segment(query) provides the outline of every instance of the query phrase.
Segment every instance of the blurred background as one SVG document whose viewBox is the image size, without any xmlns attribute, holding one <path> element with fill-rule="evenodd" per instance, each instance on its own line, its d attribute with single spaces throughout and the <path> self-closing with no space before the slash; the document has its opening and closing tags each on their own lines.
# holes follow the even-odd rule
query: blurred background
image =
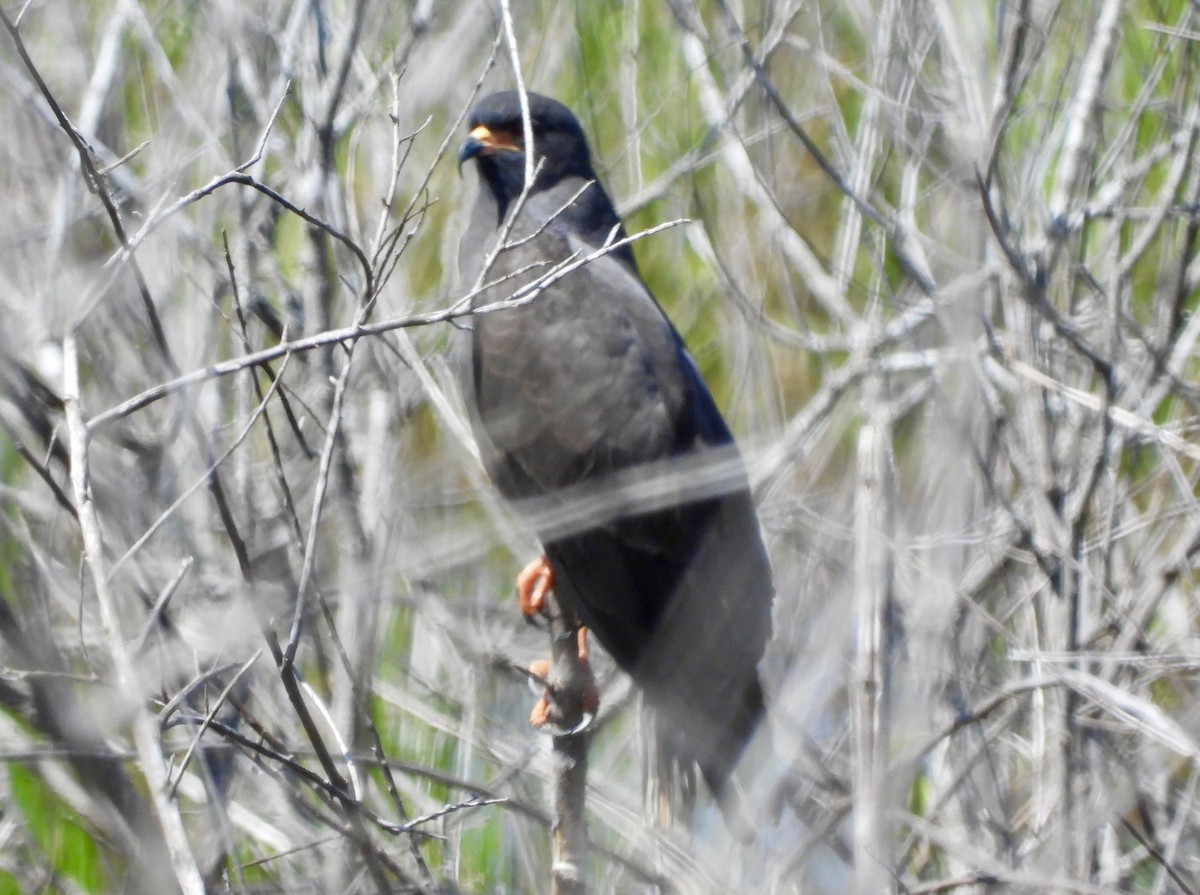
<svg viewBox="0 0 1200 895">
<path fill-rule="evenodd" d="M 0 57 L 0 591 L 0 892 L 550 892 L 550 737 L 529 729 L 526 664 L 547 653 L 547 637 L 517 615 L 512 576 L 539 548 L 492 493 L 472 447 L 451 365 L 458 243 L 477 184 L 453 161 L 474 96 L 523 81 L 575 109 L 630 232 L 686 218 L 634 247 L 642 273 L 686 339 L 742 445 L 776 572 L 775 638 L 764 665 L 772 707 L 771 740 L 748 757 L 769 822 L 751 845 L 730 838 L 711 804 L 665 830 L 644 802 L 646 738 L 629 683 L 599 657 L 603 709 L 594 726 L 588 794 L 591 892 L 1194 892 L 1200 869 L 1195 556 L 1200 548 L 1197 417 L 1200 8 L 1187 0 L 961 2 L 888 0 L 377 2 L 368 0 L 4 0 Z"/>
</svg>

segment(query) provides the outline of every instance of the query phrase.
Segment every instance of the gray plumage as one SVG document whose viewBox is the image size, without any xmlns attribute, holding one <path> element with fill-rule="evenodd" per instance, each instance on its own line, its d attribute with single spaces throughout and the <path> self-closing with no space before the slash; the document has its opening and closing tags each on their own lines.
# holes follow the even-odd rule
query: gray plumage
<svg viewBox="0 0 1200 895">
<path fill-rule="evenodd" d="M 544 544 L 560 602 L 575 612 L 643 691 L 666 755 L 684 767 L 696 762 L 713 793 L 722 797 L 731 770 L 764 712 L 757 668 L 769 635 L 773 584 L 746 478 L 731 435 L 682 341 L 639 275 L 628 247 L 583 265 L 522 305 L 473 316 L 463 383 L 483 460 L 498 490 L 524 512 Z M 505 280 L 477 297 L 476 308 L 502 300 L 523 286 L 625 234 L 610 201 L 596 180 L 582 128 L 565 105 L 529 93 L 535 157 L 542 159 L 539 176 L 512 224 L 508 239 L 515 247 L 499 253 L 485 280 Z M 465 283 L 474 281 L 524 186 L 524 148 L 518 94 L 510 92 L 484 97 L 475 108 L 459 160 L 477 165 L 482 183 L 461 256 Z"/>
</svg>

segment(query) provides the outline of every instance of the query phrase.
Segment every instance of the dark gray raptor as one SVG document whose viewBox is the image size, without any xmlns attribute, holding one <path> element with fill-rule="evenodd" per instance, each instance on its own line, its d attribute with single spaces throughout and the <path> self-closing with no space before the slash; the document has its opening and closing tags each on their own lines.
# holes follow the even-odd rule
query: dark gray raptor
<svg viewBox="0 0 1200 895">
<path fill-rule="evenodd" d="M 542 541 L 560 602 L 575 612 L 638 685 L 654 714 L 662 752 L 685 768 L 696 762 L 712 792 L 722 799 L 733 766 L 764 713 L 758 669 L 771 628 L 772 578 L 745 472 L 729 431 L 681 339 L 639 276 L 632 253 L 626 245 L 576 268 L 537 293 L 526 293 L 516 305 L 473 316 L 463 384 L 482 457 L 497 488 L 525 514 Z M 462 252 L 463 278 L 469 287 L 483 268 L 504 228 L 510 247 L 496 254 L 484 280 L 495 284 L 475 298 L 475 308 L 499 302 L 523 287 L 625 236 L 616 212 L 596 178 L 581 125 L 568 108 L 551 98 L 528 93 L 537 178 L 523 200 L 526 147 L 518 93 L 503 91 L 478 101 L 458 162 L 474 161 L 482 184 Z"/>
</svg>

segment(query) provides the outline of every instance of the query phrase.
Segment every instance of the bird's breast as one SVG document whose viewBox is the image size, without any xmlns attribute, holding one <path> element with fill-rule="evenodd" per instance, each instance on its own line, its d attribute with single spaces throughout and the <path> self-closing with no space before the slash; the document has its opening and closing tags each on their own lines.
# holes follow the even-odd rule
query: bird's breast
<svg viewBox="0 0 1200 895">
<path fill-rule="evenodd" d="M 663 459 L 675 450 L 684 397 L 682 383 L 670 356 L 669 329 L 640 319 L 617 301 L 606 302 L 588 291 L 586 279 L 574 284 L 571 275 L 528 304 L 484 314 L 475 322 L 473 362 L 479 418 L 500 462 L 519 465 L 542 491 L 564 487 L 639 463 Z"/>
</svg>

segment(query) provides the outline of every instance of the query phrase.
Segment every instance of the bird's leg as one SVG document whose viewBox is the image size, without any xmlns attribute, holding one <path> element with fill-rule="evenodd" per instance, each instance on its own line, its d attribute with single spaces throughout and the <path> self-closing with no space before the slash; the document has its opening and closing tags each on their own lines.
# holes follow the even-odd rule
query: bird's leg
<svg viewBox="0 0 1200 895">
<path fill-rule="evenodd" d="M 587 626 L 580 625 L 576 632 L 576 642 L 577 646 L 576 659 L 579 675 L 583 680 L 581 709 L 584 714 L 595 714 L 599 707 L 599 697 L 597 685 L 588 661 Z M 530 724 L 535 727 L 541 727 L 551 721 L 552 703 L 553 695 L 548 687 L 535 705 L 530 715 Z M 551 662 L 547 660 L 538 660 L 529 666 L 530 673 L 543 680 L 548 680 L 551 673 Z"/>
<path fill-rule="evenodd" d="M 541 612 L 546 602 L 546 598 L 553 586 L 554 580 L 553 570 L 546 556 L 542 555 L 525 566 L 517 576 L 516 581 L 519 604 L 522 615 L 527 619 L 531 619 Z"/>
<path fill-rule="evenodd" d="M 548 596 L 554 585 L 554 573 L 547 557 L 542 555 L 525 566 L 517 576 L 516 581 L 520 610 L 527 619 L 532 619 L 544 609 Z M 595 713 L 599 706 L 598 688 L 588 662 L 587 627 L 577 624 L 575 636 L 576 640 L 577 686 L 582 683 L 580 708 L 583 713 Z M 553 695 L 550 688 L 546 688 L 530 714 L 530 724 L 539 728 L 552 720 L 552 713 L 556 713 L 552 707 Z M 549 682 L 552 671 L 552 663 L 548 660 L 540 660 L 530 665 L 529 672 L 539 679 Z"/>
</svg>

